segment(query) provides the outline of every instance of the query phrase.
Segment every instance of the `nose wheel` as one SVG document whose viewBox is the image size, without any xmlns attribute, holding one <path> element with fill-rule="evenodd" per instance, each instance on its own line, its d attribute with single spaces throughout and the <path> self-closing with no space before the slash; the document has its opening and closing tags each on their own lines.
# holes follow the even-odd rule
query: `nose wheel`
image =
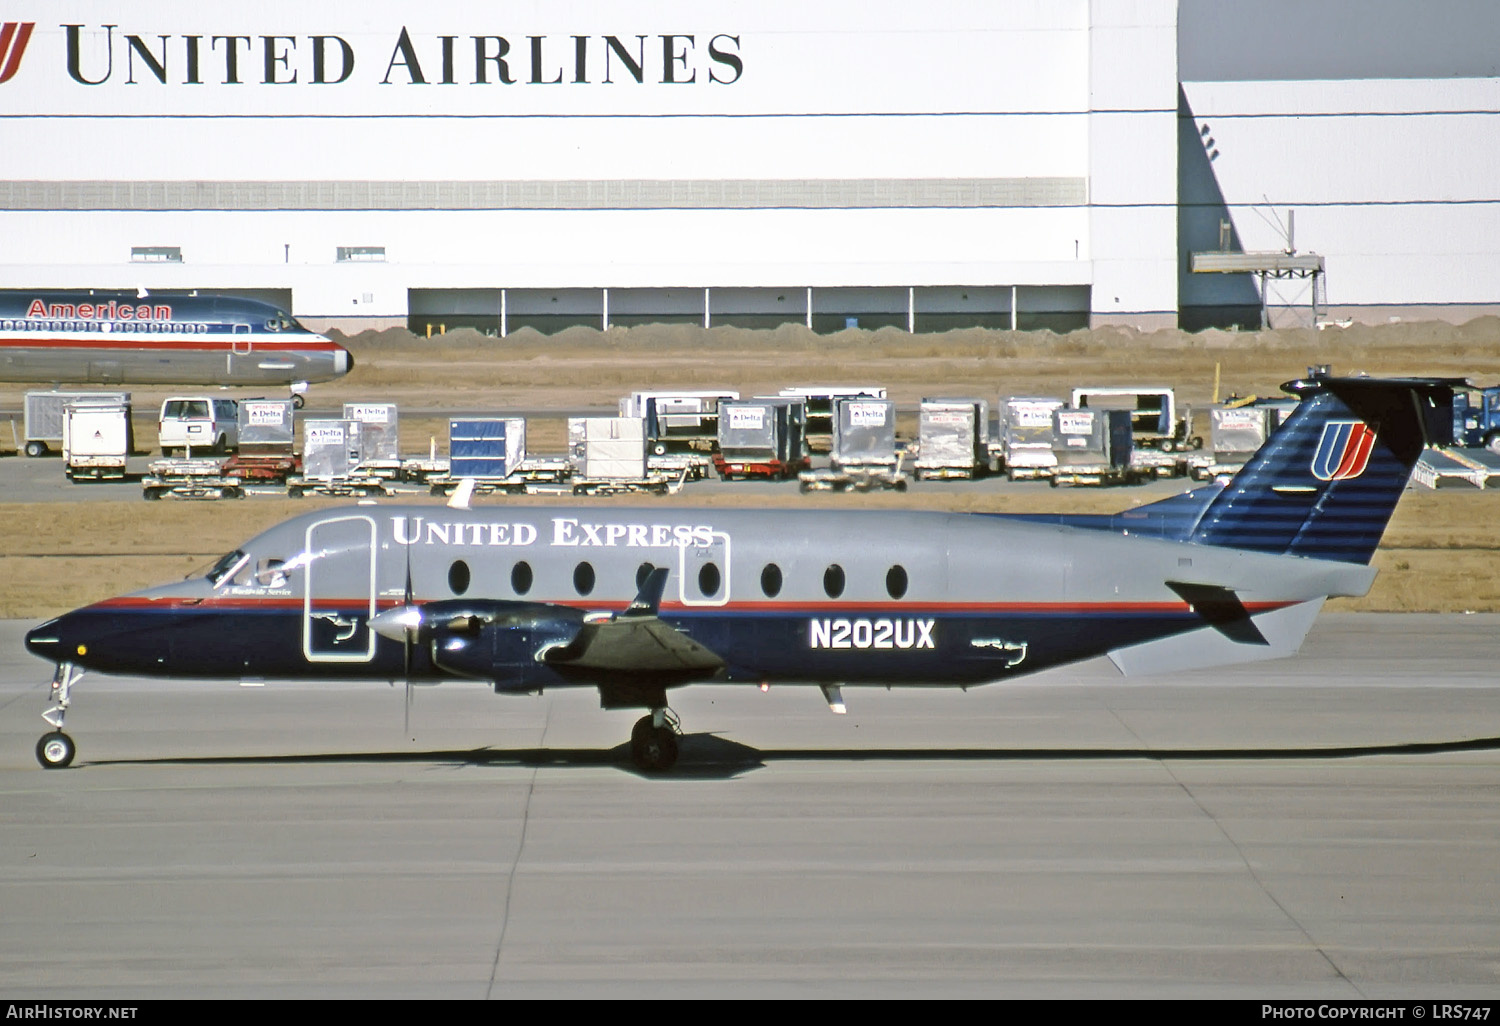
<svg viewBox="0 0 1500 1026">
<path fill-rule="evenodd" d="M 42 735 L 36 746 L 36 755 L 39 762 L 44 768 L 53 769 L 65 768 L 71 764 L 76 753 L 76 747 L 72 739 L 63 731 L 55 731 Z"/>
<path fill-rule="evenodd" d="M 661 708 L 642 718 L 634 726 L 631 738 L 631 757 L 636 767 L 645 772 L 659 772 L 671 769 L 677 760 L 680 724 L 676 716 L 669 709 Z"/>
<path fill-rule="evenodd" d="M 60 663 L 51 683 L 50 698 L 56 704 L 41 715 L 54 729 L 40 737 L 35 750 L 37 759 L 44 768 L 53 769 L 65 768 L 71 764 L 76 754 L 76 747 L 71 737 L 62 731 L 66 711 L 70 704 L 71 687 L 82 677 L 83 671 L 70 663 Z"/>
</svg>

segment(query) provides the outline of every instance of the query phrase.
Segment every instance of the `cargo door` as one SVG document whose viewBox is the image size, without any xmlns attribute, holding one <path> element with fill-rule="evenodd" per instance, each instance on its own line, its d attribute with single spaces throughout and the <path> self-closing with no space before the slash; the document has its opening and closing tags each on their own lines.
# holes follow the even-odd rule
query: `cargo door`
<svg viewBox="0 0 1500 1026">
<path fill-rule="evenodd" d="M 376 526 L 369 516 L 344 516 L 321 521 L 307 528 L 304 551 L 306 560 L 303 623 L 304 656 L 313 663 L 360 663 L 372 660 L 375 650 L 375 635 L 367 626 L 376 609 Z"/>
</svg>

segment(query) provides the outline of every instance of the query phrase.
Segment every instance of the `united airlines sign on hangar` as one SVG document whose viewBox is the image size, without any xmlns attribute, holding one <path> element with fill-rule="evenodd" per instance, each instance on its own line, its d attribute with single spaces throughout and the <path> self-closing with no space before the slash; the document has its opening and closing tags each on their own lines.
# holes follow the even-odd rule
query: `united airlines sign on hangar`
<svg viewBox="0 0 1500 1026">
<path fill-rule="evenodd" d="M 584 33 L 520 27 L 511 32 L 468 27 L 424 28 L 399 23 L 386 30 L 338 31 L 334 25 L 298 32 L 271 25 L 253 32 L 242 17 L 225 26 L 128 24 L 117 8 L 112 19 L 96 22 L 0 21 L 0 80 L 54 105 L 81 106 L 79 113 L 129 113 L 124 104 L 140 104 L 145 92 L 157 92 L 151 113 L 185 112 L 205 102 L 238 106 L 233 97 L 261 86 L 251 104 L 263 110 L 271 93 L 306 93 L 314 96 L 269 101 L 276 107 L 326 106 L 337 87 L 340 106 L 353 100 L 359 114 L 406 112 L 394 92 L 428 93 L 411 87 L 448 87 L 477 95 L 467 99 L 453 94 L 442 102 L 461 111 L 476 98 L 485 109 L 494 109 L 497 88 L 507 93 L 504 105 L 514 106 L 516 90 L 551 86 L 554 92 L 597 89 L 732 87 L 744 80 L 746 65 L 740 32 L 677 26 L 686 30 Z M 375 110 L 355 98 L 362 92 Z"/>
</svg>

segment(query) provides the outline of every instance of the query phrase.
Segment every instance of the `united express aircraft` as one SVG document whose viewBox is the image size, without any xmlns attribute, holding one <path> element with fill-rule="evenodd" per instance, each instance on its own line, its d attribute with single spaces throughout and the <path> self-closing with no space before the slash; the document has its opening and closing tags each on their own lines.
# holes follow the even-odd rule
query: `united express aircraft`
<svg viewBox="0 0 1500 1026">
<path fill-rule="evenodd" d="M 0 381 L 66 384 L 285 385 L 300 397 L 309 383 L 330 381 L 347 373 L 353 365 L 349 352 L 323 335 L 309 331 L 287 312 L 271 304 L 242 297 L 156 293 L 53 294 L 21 291 L 0 294 Z"/>
<path fill-rule="evenodd" d="M 885 511 L 450 507 L 364 505 L 307 513 L 253 537 L 200 576 L 96 603 L 37 626 L 25 637 L 28 650 L 56 664 L 48 731 L 36 745 L 42 766 L 67 766 L 76 747 L 61 729 L 73 688 L 84 670 L 155 677 L 279 679 L 482 680 L 504 695 L 578 686 L 597 688 L 605 709 L 645 709 L 630 738 L 632 759 L 643 770 L 667 770 L 677 758 L 678 723 L 668 706 L 669 689 L 695 683 L 817 685 L 834 711 L 843 711 L 843 685 L 972 686 L 1105 655 L 1125 673 L 1156 673 L 1289 655 L 1296 651 L 1326 598 L 1366 594 L 1376 573 L 1368 564 L 1428 435 L 1451 423 L 1452 380 L 1323 378 L 1293 383 L 1301 404 L 1234 479 L 1116 515 L 1015 515 Z"/>
</svg>

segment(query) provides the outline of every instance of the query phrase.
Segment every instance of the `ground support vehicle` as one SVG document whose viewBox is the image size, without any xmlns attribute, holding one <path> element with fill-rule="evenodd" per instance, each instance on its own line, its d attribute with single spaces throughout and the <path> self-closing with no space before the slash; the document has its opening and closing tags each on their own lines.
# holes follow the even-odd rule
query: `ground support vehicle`
<svg viewBox="0 0 1500 1026">
<path fill-rule="evenodd" d="M 647 474 L 664 474 L 670 476 L 682 476 L 689 481 L 702 480 L 708 476 L 709 469 L 715 465 L 716 454 L 711 455 L 699 452 L 679 453 L 668 453 L 664 455 L 648 455 L 647 460 Z"/>
<path fill-rule="evenodd" d="M 944 478 L 973 479 L 988 473 L 990 466 L 988 403 L 981 399 L 953 398 L 929 398 L 922 400 L 919 409 L 918 455 L 914 465 L 914 475 L 918 480 Z"/>
<path fill-rule="evenodd" d="M 659 391 L 634 391 L 619 401 L 618 412 L 621 418 L 639 418 L 644 421 L 648 450 L 652 455 L 663 456 L 675 453 L 712 452 L 716 446 L 720 403 L 739 399 L 739 393 L 732 391 Z"/>
<path fill-rule="evenodd" d="M 287 494 L 295 498 L 311 493 L 342 497 L 357 496 L 363 497 L 390 495 L 386 478 L 359 467 L 361 422 L 347 419 L 304 420 L 303 441 L 303 471 L 301 475 L 287 478 Z"/>
<path fill-rule="evenodd" d="M 543 488 L 554 494 L 570 494 L 570 488 L 566 486 L 573 475 L 573 465 L 566 459 L 558 457 L 526 457 L 504 478 L 473 476 L 475 494 L 491 494 L 497 492 L 512 494 L 534 493 Z M 426 480 L 433 496 L 450 495 L 465 478 L 453 476 L 446 468 L 442 474 L 435 474 Z"/>
<path fill-rule="evenodd" d="M 310 493 L 338 497 L 382 497 L 394 494 L 390 488 L 388 479 L 374 474 L 357 472 L 346 475 L 333 477 L 292 476 L 287 479 L 287 495 L 294 498 L 301 498 Z"/>
<path fill-rule="evenodd" d="M 1279 424 L 1277 407 L 1252 403 L 1244 405 L 1230 405 L 1209 409 L 1210 443 L 1208 448 L 1188 454 L 1188 473 L 1193 479 L 1202 481 L 1237 472 L 1262 445 Z"/>
<path fill-rule="evenodd" d="M 399 450 L 398 411 L 396 404 L 382 403 L 344 403 L 342 419 L 359 423 L 357 450 L 354 455 L 354 464 L 365 475 L 400 481 L 404 465 Z"/>
<path fill-rule="evenodd" d="M 788 479 L 812 467 L 807 442 L 806 404 L 801 400 L 778 397 L 758 397 L 752 399 L 721 403 L 720 407 L 718 449 L 713 458 L 714 467 L 722 480 L 756 478 L 778 480 Z"/>
<path fill-rule="evenodd" d="M 66 477 L 72 481 L 87 480 L 124 479 L 131 448 L 131 411 L 128 403 L 87 400 L 76 400 L 65 407 L 63 442 L 63 456 Z"/>
<path fill-rule="evenodd" d="M 223 460 L 214 458 L 177 457 L 153 461 L 149 466 L 149 475 L 143 479 L 143 496 L 148 500 L 171 498 L 206 500 L 226 498 L 243 498 L 245 494 L 242 479 L 235 475 L 226 473 Z"/>
<path fill-rule="evenodd" d="M 880 466 L 819 468 L 798 473 L 799 489 L 803 494 L 814 491 L 833 491 L 837 492 L 885 490 L 906 491 L 909 480 L 898 464 L 894 467 Z"/>
<path fill-rule="evenodd" d="M 887 396 L 886 388 L 876 386 L 799 386 L 781 389 L 778 397 L 803 400 L 805 410 L 805 436 L 810 451 L 830 452 L 833 446 L 835 415 L 835 407 L 841 399 L 875 399 L 884 400 Z"/>
<path fill-rule="evenodd" d="M 1111 485 L 1135 483 L 1149 475 L 1149 471 L 1132 464 L 1133 444 L 1128 410 L 1076 409 L 1064 407 L 1053 411 L 1053 450 L 1058 464 L 1047 477 L 1050 485 Z"/>
<path fill-rule="evenodd" d="M 1455 391 L 1453 413 L 1453 434 L 1456 444 L 1467 448 L 1494 447 L 1500 444 L 1500 385 L 1488 388 L 1465 391 Z"/>
<path fill-rule="evenodd" d="M 246 485 L 277 486 L 284 487 L 289 478 L 302 474 L 302 463 L 295 451 L 295 402 L 291 399 L 262 399 L 241 400 L 238 404 L 239 451 L 223 463 L 224 474 L 240 478 Z"/>
<path fill-rule="evenodd" d="M 1191 435 L 1191 417 L 1178 412 L 1173 388 L 1153 386 L 1133 386 L 1129 387 L 1083 387 L 1072 389 L 1071 406 L 1077 409 L 1098 409 L 1123 410 L 1129 413 L 1132 439 L 1135 449 L 1155 449 L 1165 452 L 1187 451 L 1202 448 L 1203 438 Z"/>
<path fill-rule="evenodd" d="M 24 398 L 23 427 L 23 439 L 19 447 L 29 458 L 41 457 L 54 449 L 60 451 L 63 443 L 66 408 L 71 403 L 82 401 L 131 404 L 131 393 L 117 392 L 47 390 L 26 392 Z M 130 442 L 130 450 L 134 450 L 133 435 Z"/>
<path fill-rule="evenodd" d="M 1180 476 L 1188 472 L 1188 461 L 1184 455 L 1175 453 L 1149 449 L 1133 449 L 1131 458 L 1132 468 L 1142 478 L 1170 478 Z"/>
<path fill-rule="evenodd" d="M 195 452 L 221 454 L 237 451 L 239 443 L 239 415 L 237 402 L 232 399 L 198 395 L 171 397 L 163 401 L 158 420 L 158 443 L 165 457 L 178 452 L 188 456 Z"/>
<path fill-rule="evenodd" d="M 289 480 L 302 474 L 302 461 L 296 454 L 284 455 L 263 454 L 249 455 L 241 453 L 230 457 L 222 463 L 222 470 L 227 475 L 237 477 L 246 485 L 275 486 L 285 486 Z"/>
<path fill-rule="evenodd" d="M 572 495 L 584 495 L 651 494 L 660 495 L 677 494 L 685 484 L 687 479 L 685 472 L 676 476 L 666 473 L 653 473 L 639 479 L 604 478 L 594 479 L 583 477 L 573 477 L 565 486 Z M 544 486 L 529 490 L 537 494 L 546 494 L 548 490 Z"/>
<path fill-rule="evenodd" d="M 996 440 L 990 444 L 997 465 L 1011 481 L 1023 479 L 1038 479 L 1047 477 L 1056 466 L 1056 458 L 1052 450 L 1052 412 L 1065 405 L 1062 399 L 1050 397 L 1009 396 L 1000 398 Z"/>
<path fill-rule="evenodd" d="M 1413 470 L 1413 481 L 1426 487 L 1436 489 L 1446 482 L 1459 481 L 1484 489 L 1500 476 L 1500 454 L 1489 448 L 1429 448 L 1424 451 Z"/>
</svg>

